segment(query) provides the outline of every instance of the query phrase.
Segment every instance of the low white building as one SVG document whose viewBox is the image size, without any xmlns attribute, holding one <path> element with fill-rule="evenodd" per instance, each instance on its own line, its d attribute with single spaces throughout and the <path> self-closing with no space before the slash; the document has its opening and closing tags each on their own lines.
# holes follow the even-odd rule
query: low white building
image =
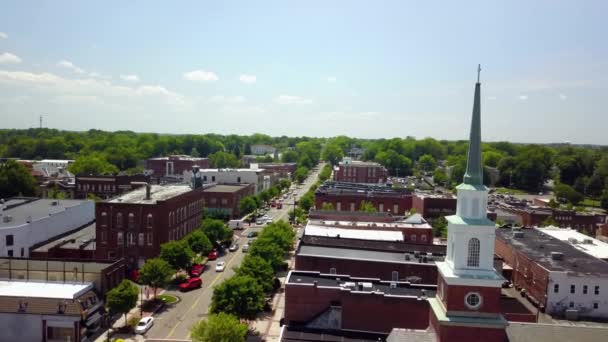
<svg viewBox="0 0 608 342">
<path fill-rule="evenodd" d="M 231 184 L 255 184 L 256 194 L 262 191 L 269 189 L 272 185 L 272 180 L 271 176 L 266 174 L 264 169 L 254 168 L 241 168 L 237 169 L 200 169 L 201 176 L 204 183 Z M 189 182 L 192 175 L 192 173 L 188 171 L 184 171 L 184 182 Z"/>
<path fill-rule="evenodd" d="M 44 159 L 39 161 L 35 161 L 32 165 L 33 169 L 40 172 L 44 174 L 45 177 L 73 177 L 74 175 L 70 173 L 67 169 L 70 164 L 74 162 L 74 160 L 60 160 L 48 159 Z"/>
<path fill-rule="evenodd" d="M 102 317 L 103 302 L 97 296 L 91 283 L 66 283 L 31 281 L 0 281 L 0 341 L 69 341 L 76 342 L 85 341 L 92 333 L 98 329 Z"/>
<path fill-rule="evenodd" d="M 570 243 L 575 248 L 599 259 L 606 261 L 608 261 L 608 243 L 599 240 L 569 228 L 561 228 L 553 226 L 550 226 L 545 228 L 540 228 L 539 230 L 548 235 L 559 240 Z"/>
<path fill-rule="evenodd" d="M 95 220 L 95 202 L 86 200 L 67 200 L 20 198 L 6 200 L 0 204 L 0 256 L 19 257 L 29 257 L 29 249 L 33 246 L 49 240 L 57 236 L 84 226 Z"/>
</svg>

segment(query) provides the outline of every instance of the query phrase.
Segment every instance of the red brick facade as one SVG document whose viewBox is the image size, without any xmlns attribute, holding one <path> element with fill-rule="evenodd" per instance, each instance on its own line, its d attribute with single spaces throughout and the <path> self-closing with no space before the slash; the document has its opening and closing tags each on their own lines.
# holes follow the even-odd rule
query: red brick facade
<svg viewBox="0 0 608 342">
<path fill-rule="evenodd" d="M 205 169 L 209 168 L 209 158 L 194 158 L 189 156 L 177 155 L 172 155 L 168 157 L 152 158 L 145 161 L 145 168 L 153 171 L 152 177 L 156 178 L 168 176 L 176 176 L 181 177 L 184 171 L 190 171 L 194 165 L 198 165 L 200 169 Z"/>
<path fill-rule="evenodd" d="M 418 194 L 414 194 L 411 205 L 415 210 L 425 218 L 436 218 L 440 216 L 446 216 L 456 214 L 456 198 L 450 196 L 448 197 L 430 196 Z"/>
<path fill-rule="evenodd" d="M 511 280 L 514 285 L 518 288 L 522 288 L 526 290 L 526 295 L 536 302 L 546 307 L 547 290 L 549 278 L 549 274 L 547 270 L 539 265 L 528 257 L 523 253 L 510 247 L 511 246 L 497 236 L 495 243 L 495 254 L 502 258 L 504 262 L 512 267 Z"/>
<path fill-rule="evenodd" d="M 142 186 L 141 182 L 150 183 L 150 177 L 143 175 L 118 175 L 116 176 L 77 176 L 75 179 L 75 196 L 82 199 L 87 198 L 88 194 L 92 194 L 103 199 L 107 199 L 132 190 Z"/>
<path fill-rule="evenodd" d="M 357 183 L 383 183 L 387 181 L 388 173 L 386 169 L 381 165 L 376 163 L 360 162 L 354 162 L 351 164 L 340 163 L 337 167 L 334 168 L 333 177 L 333 181 Z"/>
<path fill-rule="evenodd" d="M 255 194 L 255 184 L 241 184 L 237 185 L 219 185 L 208 188 L 203 191 L 204 207 L 210 210 L 217 210 L 225 212 L 229 218 L 239 218 L 241 213 L 239 208 L 241 199 L 247 196 Z M 227 188 L 235 188 L 234 191 L 226 191 Z"/>
<path fill-rule="evenodd" d="M 96 215 L 96 258 L 101 259 L 115 259 L 123 257 L 130 266 L 134 266 L 146 259 L 158 256 L 160 252 L 160 245 L 168 241 L 180 239 L 199 226 L 203 211 L 203 188 L 199 188 L 162 200 L 158 200 L 151 204 L 141 203 L 97 202 L 95 211 Z"/>
<path fill-rule="evenodd" d="M 289 325 L 308 321 L 327 309 L 333 304 L 339 304 L 342 309 L 342 330 L 349 330 L 368 331 L 389 333 L 393 328 L 424 329 L 428 328 L 429 305 L 427 301 L 412 297 L 386 296 L 382 294 L 368 293 L 360 293 L 342 290 L 338 288 L 329 288 L 305 284 L 293 284 L 287 283 L 285 287 L 285 323 Z"/>
<path fill-rule="evenodd" d="M 508 341 L 505 329 L 503 328 L 497 328 L 493 329 L 489 328 L 472 327 L 462 326 L 450 326 L 444 325 L 440 326 L 433 312 L 431 310 L 430 317 L 430 324 L 437 336 L 437 342 L 506 342 Z"/>
<path fill-rule="evenodd" d="M 378 194 L 373 196 L 350 194 L 320 193 L 316 193 L 315 198 L 315 206 L 317 209 L 321 209 L 324 203 L 330 203 L 336 211 L 351 211 L 351 212 L 360 210 L 361 202 L 364 201 L 372 203 L 378 212 L 389 212 L 395 215 L 403 215 L 412 208 L 412 196 L 409 194 L 396 195 L 392 194 L 385 194 L 387 195 Z"/>
</svg>

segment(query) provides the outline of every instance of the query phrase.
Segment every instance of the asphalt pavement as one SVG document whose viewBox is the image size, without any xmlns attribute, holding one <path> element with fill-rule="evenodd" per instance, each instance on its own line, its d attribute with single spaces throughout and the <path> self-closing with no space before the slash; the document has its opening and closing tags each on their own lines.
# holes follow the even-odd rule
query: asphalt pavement
<svg viewBox="0 0 608 342">
<path fill-rule="evenodd" d="M 144 336 L 147 341 L 189 341 L 190 328 L 202 319 L 206 318 L 211 301 L 214 287 L 230 276 L 234 274 L 234 269 L 242 262 L 244 255 L 241 247 L 248 242 L 247 234 L 252 231 L 260 231 L 263 227 L 254 224 L 241 231 L 235 231 L 235 237 L 238 237 L 240 248 L 235 252 L 226 252 L 215 261 L 208 262 L 207 267 L 201 276 L 203 283 L 202 288 L 186 292 L 180 292 L 176 290 L 168 290 L 164 293 L 178 296 L 181 300 L 173 305 L 169 305 L 155 315 L 155 324 Z M 267 214 L 275 222 L 279 220 L 288 220 L 288 213 L 293 207 L 294 198 L 292 196 L 283 201 L 283 209 L 271 208 Z M 323 164 L 313 171 L 302 185 L 298 185 L 299 189 L 294 191 L 297 200 L 317 181 L 319 172 L 323 166 Z M 218 260 L 226 261 L 226 267 L 224 272 L 215 272 L 215 265 Z"/>
</svg>

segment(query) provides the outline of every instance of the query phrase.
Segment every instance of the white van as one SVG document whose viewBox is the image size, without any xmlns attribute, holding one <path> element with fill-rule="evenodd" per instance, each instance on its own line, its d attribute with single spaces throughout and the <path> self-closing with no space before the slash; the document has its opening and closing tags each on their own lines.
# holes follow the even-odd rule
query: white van
<svg viewBox="0 0 608 342">
<path fill-rule="evenodd" d="M 233 229 L 234 230 L 241 230 L 245 228 L 245 220 L 243 219 L 237 219 L 233 220 L 230 220 L 228 223 L 229 228 Z"/>
</svg>

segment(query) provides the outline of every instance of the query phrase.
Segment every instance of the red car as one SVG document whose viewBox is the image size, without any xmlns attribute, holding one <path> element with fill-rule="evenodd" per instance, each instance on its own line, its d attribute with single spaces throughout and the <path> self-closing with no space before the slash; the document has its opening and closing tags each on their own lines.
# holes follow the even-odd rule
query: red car
<svg viewBox="0 0 608 342">
<path fill-rule="evenodd" d="M 202 287 L 202 280 L 198 277 L 191 277 L 184 282 L 178 285 L 181 291 L 186 291 L 191 290 Z"/>
<path fill-rule="evenodd" d="M 207 258 L 209 259 L 207 260 L 216 260 L 218 257 L 218 251 L 216 250 L 214 250 L 209 253 Z"/>
<path fill-rule="evenodd" d="M 272 206 L 270 207 L 276 207 L 276 201 L 272 201 L 270 205 Z"/>
<path fill-rule="evenodd" d="M 128 276 L 128 280 L 129 279 L 137 283 L 139 283 L 139 278 L 140 274 L 139 269 L 133 269 L 133 270 L 129 272 Z"/>
<path fill-rule="evenodd" d="M 195 277 L 199 277 L 203 272 L 205 268 L 205 265 L 200 264 L 197 264 L 193 265 L 190 271 L 190 276 Z"/>
</svg>

